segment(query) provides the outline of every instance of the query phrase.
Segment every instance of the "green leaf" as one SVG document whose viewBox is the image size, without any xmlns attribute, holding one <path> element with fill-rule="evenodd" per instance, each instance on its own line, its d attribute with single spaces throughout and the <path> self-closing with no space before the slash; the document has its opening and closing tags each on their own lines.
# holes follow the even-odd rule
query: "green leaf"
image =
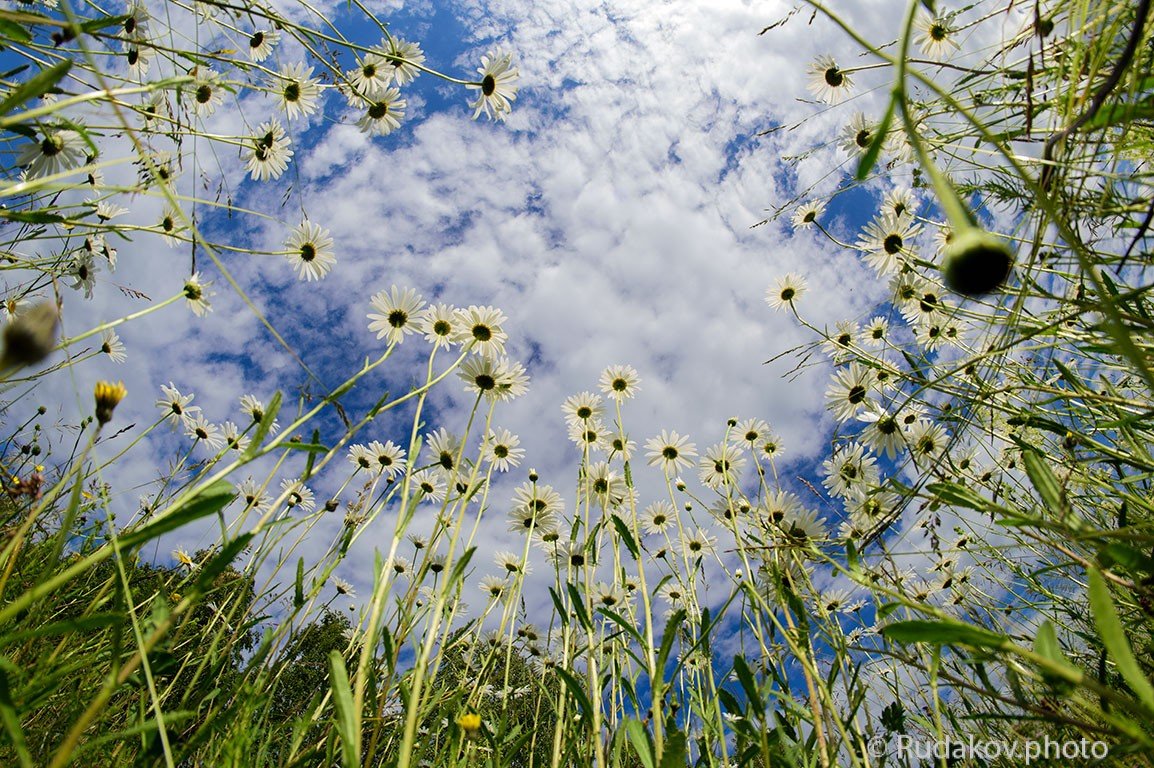
<svg viewBox="0 0 1154 768">
<path fill-rule="evenodd" d="M 665 627 L 656 661 L 656 666 L 657 670 L 664 670 L 665 665 L 670 653 L 679 628 L 681 623 L 685 620 L 687 613 L 685 609 L 678 609 L 667 622 Z"/>
<path fill-rule="evenodd" d="M 293 602 L 294 608 L 301 608 L 304 604 L 304 592 L 303 588 L 304 566 L 303 556 L 298 559 L 294 587 L 294 595 Z"/>
<path fill-rule="evenodd" d="M 555 672 L 559 675 L 573 697 L 577 702 L 583 717 L 587 718 L 591 715 L 592 709 L 589 697 L 581 686 L 580 682 L 568 671 L 559 666 L 555 668 Z"/>
<path fill-rule="evenodd" d="M 65 217 L 58 214 L 41 211 L 22 211 L 4 210 L 0 212 L 0 217 L 12 221 L 37 224 L 44 224 L 61 223 L 66 221 Z"/>
<path fill-rule="evenodd" d="M 1135 574 L 1147 574 L 1154 575 L 1154 560 L 1140 551 L 1129 546 L 1119 543 L 1110 543 L 1100 549 L 1097 556 L 1098 561 L 1104 569 L 1119 566 Z"/>
<path fill-rule="evenodd" d="M 1148 710 L 1154 711 L 1154 689 L 1143 673 L 1133 654 L 1122 625 L 1115 610 L 1106 581 L 1099 570 L 1091 566 L 1087 570 L 1089 583 L 1088 593 L 1091 610 L 1099 635 L 1107 652 L 1125 681 Z"/>
<path fill-rule="evenodd" d="M 685 733 L 679 729 L 671 728 L 667 733 L 662 754 L 660 758 L 659 768 L 684 768 L 687 764 L 687 745 Z"/>
<path fill-rule="evenodd" d="M 945 503 L 953 506 L 982 511 L 986 510 L 991 505 L 989 501 L 974 491 L 958 483 L 950 482 L 927 484 L 926 490 Z"/>
<path fill-rule="evenodd" d="M 635 561 L 639 559 L 639 549 L 634 539 L 625 522 L 617 514 L 612 514 L 611 517 L 612 522 L 620 538 L 624 543 Z"/>
<path fill-rule="evenodd" d="M 1001 648 L 1010 643 L 1006 637 L 984 629 L 959 622 L 945 621 L 911 620 L 889 624 L 881 629 L 881 633 L 889 639 L 901 643 L 923 642 L 938 645 L 953 644 L 977 647 Z"/>
<path fill-rule="evenodd" d="M 606 608 L 601 608 L 597 611 L 608 618 L 620 627 L 643 647 L 645 642 L 643 637 L 637 629 L 621 615 Z"/>
<path fill-rule="evenodd" d="M 34 764 L 24 738 L 19 716 L 12 698 L 9 685 L 7 672 L 0 668 L 0 720 L 9 738 L 11 746 L 15 751 L 19 759 L 21 768 L 31 768 Z"/>
<path fill-rule="evenodd" d="M 578 620 L 582 627 L 588 631 L 592 631 L 593 627 L 580 592 L 575 585 L 567 582 L 566 587 L 570 597 L 572 609 L 576 613 Z"/>
<path fill-rule="evenodd" d="M 359 714 L 355 708 L 344 659 L 339 651 L 333 650 L 329 654 L 330 681 L 334 705 L 337 730 L 341 741 L 342 765 L 346 768 L 360 768 L 361 731 Z"/>
<path fill-rule="evenodd" d="M 1025 450 L 1022 455 L 1026 471 L 1035 489 L 1046 505 L 1053 513 L 1065 516 L 1069 509 L 1064 501 L 1060 484 L 1045 460 L 1038 452 L 1031 450 Z"/>
<path fill-rule="evenodd" d="M 644 768 L 655 768 L 653 749 L 648 732 L 642 724 L 636 718 L 628 718 L 624 724 L 625 732 L 638 755 Z"/>
<path fill-rule="evenodd" d="M 85 33 L 91 34 L 105 28 L 123 23 L 131 17 L 127 15 L 121 15 L 89 20 L 80 25 L 80 30 Z"/>
<path fill-rule="evenodd" d="M 271 429 L 282 403 L 282 395 L 278 390 L 270 400 L 251 440 L 242 457 L 246 461 L 254 457 L 257 453 Z"/>
<path fill-rule="evenodd" d="M 202 489 L 193 496 L 178 506 L 171 507 L 144 527 L 128 531 L 121 536 L 120 543 L 122 547 L 129 548 L 137 546 L 206 516 L 217 513 L 235 499 L 237 494 L 233 486 L 222 480 Z"/>
<path fill-rule="evenodd" d="M 22 26 L 7 19 L 0 19 L 0 39 L 4 42 L 13 42 L 26 43 L 30 42 L 32 38 L 29 32 Z M 0 45 L 0 50 L 5 46 Z"/>
<path fill-rule="evenodd" d="M 38 637 L 61 635 L 73 632 L 83 633 L 125 622 L 125 616 L 118 613 L 97 613 L 86 616 L 54 622 L 30 629 L 5 635 L 0 640 L 0 646 L 21 642 Z"/>
<path fill-rule="evenodd" d="M 856 173 L 856 179 L 860 181 L 867 177 L 876 163 L 893 119 L 895 108 L 895 100 L 891 98 L 885 114 L 880 124 L 876 127 L 869 145 L 860 159 Z"/>
<path fill-rule="evenodd" d="M 736 654 L 733 661 L 733 669 L 744 692 L 753 712 L 758 713 L 764 712 L 765 708 L 755 677 L 744 657 Z"/>
<path fill-rule="evenodd" d="M 0 104 L 0 116 L 6 116 L 13 110 L 29 100 L 39 97 L 50 90 L 67 75 L 72 65 L 71 60 L 65 60 L 42 70 L 27 81 L 13 89 Z"/>
</svg>

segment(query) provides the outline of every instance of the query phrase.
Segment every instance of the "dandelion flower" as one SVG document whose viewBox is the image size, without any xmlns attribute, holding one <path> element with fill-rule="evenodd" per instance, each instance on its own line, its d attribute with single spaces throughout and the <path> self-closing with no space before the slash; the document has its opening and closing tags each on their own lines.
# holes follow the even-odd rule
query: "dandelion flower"
<svg viewBox="0 0 1154 768">
<path fill-rule="evenodd" d="M 98 381 L 94 388 L 95 414 L 98 424 L 103 425 L 110 421 L 116 407 L 128 393 L 122 382 L 113 383 L 106 381 Z"/>
<path fill-rule="evenodd" d="M 770 307 L 778 310 L 793 306 L 793 302 L 807 290 L 807 283 L 803 277 L 794 273 L 788 273 L 777 279 L 776 283 L 766 292 L 766 300 Z"/>
<path fill-rule="evenodd" d="M 416 331 L 417 314 L 424 305 L 424 301 L 413 288 L 401 289 L 394 285 L 387 292 L 382 290 L 372 297 L 371 304 L 380 314 L 371 313 L 366 316 L 372 321 L 368 327 L 371 332 L 376 332 L 378 339 L 387 338 L 390 343 L 400 343 L 406 335 Z"/>
<path fill-rule="evenodd" d="M 297 272 L 300 279 L 308 281 L 319 280 L 329 273 L 336 261 L 332 252 L 333 240 L 328 231 L 320 226 L 306 220 L 296 227 L 285 243 L 288 252 L 286 256 Z"/>
<path fill-rule="evenodd" d="M 837 104 L 847 96 L 852 86 L 852 79 L 849 74 L 842 70 L 832 56 L 824 55 L 818 57 L 810 67 L 808 71 L 810 78 L 807 89 L 820 101 L 829 104 Z"/>
<path fill-rule="evenodd" d="M 270 89 L 277 94 L 279 105 L 285 112 L 288 119 L 293 119 L 299 116 L 308 116 L 316 110 L 321 88 L 319 81 L 312 78 L 313 68 L 301 63 L 296 63 L 288 66 L 275 76 L 270 84 Z"/>
<path fill-rule="evenodd" d="M 287 168 L 294 153 L 291 147 L 292 142 L 278 119 L 274 118 L 259 126 L 257 134 L 253 139 L 251 153 L 246 163 L 246 168 L 250 173 L 253 180 L 260 181 L 279 178 Z"/>
<path fill-rule="evenodd" d="M 477 70 L 481 76 L 480 82 L 466 86 L 479 91 L 477 99 L 468 105 L 474 109 L 473 119 L 477 119 L 483 112 L 489 119 L 503 120 L 510 113 L 518 88 L 519 71 L 512 65 L 512 54 L 498 51 L 490 51 L 481 58 L 481 67 Z"/>
<path fill-rule="evenodd" d="M 393 88 L 388 88 L 379 94 L 366 100 L 365 111 L 357 122 L 358 128 L 364 133 L 370 136 L 385 136 L 400 127 L 400 123 L 404 118 L 407 101 L 401 97 L 399 89 Z"/>
</svg>

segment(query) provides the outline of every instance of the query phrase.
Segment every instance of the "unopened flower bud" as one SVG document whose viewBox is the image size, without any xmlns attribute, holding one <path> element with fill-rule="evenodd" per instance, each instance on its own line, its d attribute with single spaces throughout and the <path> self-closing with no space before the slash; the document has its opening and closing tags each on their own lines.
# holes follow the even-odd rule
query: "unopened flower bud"
<svg viewBox="0 0 1154 768">
<path fill-rule="evenodd" d="M 967 296 L 979 296 L 993 291 L 1005 281 L 1010 272 L 1013 260 L 1011 251 L 1003 240 L 983 230 L 974 227 L 956 233 L 945 249 L 942 270 L 946 287 L 955 292 Z"/>
<path fill-rule="evenodd" d="M 117 405 L 126 396 L 127 391 L 122 382 L 113 383 L 105 381 L 100 381 L 95 385 L 94 394 L 96 405 L 96 420 L 102 425 L 109 422 Z"/>
<path fill-rule="evenodd" d="M 59 313 L 54 301 L 44 301 L 18 315 L 7 324 L 3 331 L 3 351 L 0 355 L 0 370 L 17 367 L 33 365 L 43 360 L 55 347 Z"/>
</svg>

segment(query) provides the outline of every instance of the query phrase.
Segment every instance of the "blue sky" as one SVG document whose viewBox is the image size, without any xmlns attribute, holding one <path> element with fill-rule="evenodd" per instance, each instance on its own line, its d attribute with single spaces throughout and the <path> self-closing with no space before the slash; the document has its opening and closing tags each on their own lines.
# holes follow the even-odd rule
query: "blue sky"
<svg viewBox="0 0 1154 768">
<path fill-rule="evenodd" d="M 207 152 L 196 157 L 204 178 L 186 166 L 182 184 L 224 193 L 265 215 L 262 220 L 207 214 L 202 223 L 214 235 L 274 251 L 305 213 L 334 237 L 337 267 L 320 283 L 301 283 L 281 257 L 222 254 L 223 261 L 278 331 L 320 378 L 309 390 L 322 395 L 383 348 L 366 328 L 371 295 L 394 284 L 413 287 L 429 300 L 500 307 L 508 317 L 509 355 L 527 365 L 530 394 L 499 408 L 495 423 L 519 435 L 528 459 L 492 491 L 493 514 L 480 536 L 481 552 L 518 548 L 505 527 L 506 500 L 531 466 L 573 506 L 578 452 L 568 440 L 559 405 L 569 395 L 596 388 L 599 373 L 610 364 L 630 364 L 641 374 L 641 393 L 625 407 L 625 430 L 639 446 L 665 428 L 689 434 L 700 450 L 723 439 L 728 417 L 766 419 L 785 445 L 784 485 L 793 487 L 825 457 L 831 424 L 822 407 L 829 369 L 824 363 L 785 380 L 792 363 L 762 361 L 815 339 L 787 313 L 774 313 L 764 302 L 765 289 L 781 274 L 798 271 L 810 281 L 803 314 L 818 327 L 870 317 L 887 290 L 859 260 L 810 232 L 792 233 L 786 217 L 756 227 L 772 210 L 797 196 L 821 197 L 843 183 L 848 159 L 835 138 L 853 111 L 881 112 L 880 95 L 862 72 L 857 99 L 834 110 L 808 101 L 805 69 L 816 56 L 844 45 L 833 25 L 801 15 L 762 37 L 757 33 L 789 12 L 785 3 L 755 4 L 730 0 L 715 3 L 431 2 L 370 4 L 400 37 L 421 42 L 431 67 L 471 76 L 484 52 L 497 45 L 515 53 L 521 77 L 517 100 L 507 122 L 472 121 L 466 91 L 423 74 L 406 92 L 410 109 L 400 132 L 370 140 L 355 128 L 338 94 L 328 93 L 324 111 L 291 125 L 297 154 L 283 178 L 258 185 L 243 179 L 238 158 Z M 162 383 L 193 393 L 209 421 L 241 420 L 237 400 L 245 392 L 267 398 L 280 388 L 291 402 L 308 378 L 203 257 L 196 264 L 214 284 L 213 313 L 197 319 L 180 303 L 119 330 L 129 350 L 125 365 L 94 359 L 45 390 L 51 419 L 73 423 L 89 409 L 92 379 L 123 378 L 131 394 L 117 412 L 117 425 L 153 423 Z M 74 333 L 146 306 L 116 290 L 117 282 L 158 300 L 181 290 L 190 255 L 144 233 L 120 248 L 121 267 L 100 281 L 92 302 L 69 301 L 64 333 Z M 137 462 L 117 468 L 115 505 L 130 513 L 156 473 L 189 448 L 186 438 L 162 429 L 153 434 Z M 345 403 L 351 411 L 411 386 L 428 349 L 411 336 L 382 374 L 369 377 Z M 462 429 L 471 401 L 454 379 L 433 399 L 428 428 Z M 849 239 L 874 209 L 871 195 L 854 191 L 830 208 L 828 227 Z M 383 520 L 381 534 L 366 538 L 337 573 L 366 593 L 371 583 L 372 550 L 391 530 Z M 216 131 L 243 133 L 241 111 L 253 125 L 273 113 L 272 102 L 229 103 L 213 118 Z M 867 36 L 884 36 L 886 2 L 855 4 L 853 20 Z M 405 440 L 408 412 L 375 423 L 358 440 Z M 658 471 L 635 471 L 644 504 L 664 493 Z M 161 213 L 157 199 L 134 198 L 130 219 L 151 224 Z M 380 33 L 353 25 L 347 33 L 359 43 L 375 44 Z M 317 530 L 316 552 L 341 524 L 337 517 Z M 211 543 L 210 529 L 179 543 L 191 550 Z M 287 45 L 277 53 L 279 66 L 298 60 L 302 52 Z M 322 500 L 340 481 L 321 477 L 314 484 Z"/>
</svg>

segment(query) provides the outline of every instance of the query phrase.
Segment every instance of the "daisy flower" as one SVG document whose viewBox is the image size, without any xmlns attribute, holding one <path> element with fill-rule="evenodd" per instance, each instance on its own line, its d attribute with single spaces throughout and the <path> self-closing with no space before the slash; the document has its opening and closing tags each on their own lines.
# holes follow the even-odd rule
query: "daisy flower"
<svg viewBox="0 0 1154 768">
<path fill-rule="evenodd" d="M 387 292 L 383 290 L 372 296 L 371 304 L 380 314 L 370 313 L 366 316 L 371 321 L 368 327 L 370 332 L 376 332 L 378 339 L 387 338 L 390 343 L 401 343 L 405 335 L 413 333 L 417 330 L 416 326 L 417 314 L 425 303 L 418 293 L 412 288 L 401 289 L 394 285 Z"/>
<path fill-rule="evenodd" d="M 337 260 L 332 252 L 333 240 L 328 231 L 320 226 L 306 220 L 295 228 L 285 243 L 288 252 L 286 257 L 297 272 L 300 279 L 308 281 L 319 280 L 328 274 Z"/>
<path fill-rule="evenodd" d="M 431 463 L 438 466 L 446 472 L 450 472 L 455 468 L 457 457 L 460 452 L 461 446 L 461 440 L 442 427 L 434 432 L 426 435 L 427 452 L 431 458 Z"/>
<path fill-rule="evenodd" d="M 856 246 L 864 252 L 866 262 L 881 275 L 886 276 L 897 273 L 903 265 L 906 257 L 911 254 L 910 245 L 912 240 L 921 230 L 921 226 L 913 221 L 911 216 L 893 214 L 889 210 L 869 222 Z"/>
<path fill-rule="evenodd" d="M 224 442 L 220 429 L 206 420 L 201 413 L 184 415 L 185 435 L 196 442 L 204 444 L 210 451 L 215 452 L 223 446 Z"/>
<path fill-rule="evenodd" d="M 251 174 L 253 180 L 260 181 L 279 178 L 287 168 L 294 153 L 291 147 L 292 142 L 278 119 L 274 118 L 258 126 L 257 134 L 253 139 L 253 144 L 246 168 Z"/>
<path fill-rule="evenodd" d="M 482 451 L 485 461 L 489 462 L 497 471 L 505 472 L 512 468 L 517 467 L 524 456 L 524 450 L 518 447 L 520 443 L 519 438 L 508 430 L 503 429 L 490 431 L 482 444 Z"/>
<path fill-rule="evenodd" d="M 766 293 L 766 300 L 771 308 L 780 310 L 792 306 L 794 301 L 806 291 L 807 283 L 803 277 L 794 273 L 788 273 L 777 279 L 774 285 Z"/>
<path fill-rule="evenodd" d="M 874 405 L 864 412 L 858 415 L 857 419 L 867 425 L 860 435 L 860 439 L 874 451 L 890 458 L 896 458 L 905 447 L 905 442 L 902 432 L 902 427 L 897 419 L 888 412 Z"/>
<path fill-rule="evenodd" d="M 498 551 L 494 556 L 494 562 L 499 568 L 510 574 L 528 574 L 531 570 L 529 564 L 523 561 L 520 555 L 507 551 Z"/>
<path fill-rule="evenodd" d="M 862 113 L 858 112 L 854 114 L 842 132 L 842 139 L 841 146 L 849 154 L 851 158 L 864 153 L 871 143 L 878 128 L 877 124 L 873 122 Z"/>
<path fill-rule="evenodd" d="M 528 379 L 521 364 L 509 361 L 505 356 L 497 357 L 472 357 L 463 364 L 458 372 L 458 376 L 465 382 L 467 391 L 474 392 L 491 400 L 504 400 L 516 398 L 526 392 Z"/>
<path fill-rule="evenodd" d="M 47 128 L 43 130 L 43 138 L 38 142 L 24 146 L 16 161 L 16 166 L 25 167 L 28 178 L 35 178 L 57 174 L 74 168 L 84 163 L 87 156 L 85 145 L 77 131 Z"/>
<path fill-rule="evenodd" d="M 143 0 L 129 0 L 126 5 L 125 12 L 126 17 L 122 23 L 124 36 L 129 39 L 143 39 L 148 37 L 148 28 L 151 17 Z"/>
<path fill-rule="evenodd" d="M 835 372 L 833 384 L 828 388 L 825 394 L 828 409 L 832 411 L 835 418 L 841 423 L 853 418 L 867 405 L 869 392 L 873 382 L 872 370 L 861 365 L 855 361 Z"/>
<path fill-rule="evenodd" d="M 675 431 L 669 431 L 663 430 L 659 436 L 649 439 L 646 443 L 647 455 L 647 463 L 651 466 L 661 466 L 666 475 L 676 474 L 682 469 L 693 465 L 692 459 L 697 456 L 694 443 L 690 442 L 688 436 L 682 436 Z"/>
<path fill-rule="evenodd" d="M 183 395 L 171 382 L 167 385 L 162 385 L 161 388 L 164 396 L 156 401 L 156 405 L 172 426 L 178 426 L 182 424 L 185 417 L 197 414 L 202 409 L 198 406 L 189 405 L 194 398 L 195 394 Z"/>
<path fill-rule="evenodd" d="M 78 249 L 73 256 L 64 275 L 69 286 L 76 290 L 82 290 L 86 299 L 91 299 L 95 283 L 95 277 L 99 269 L 90 251 L 83 249 Z"/>
<path fill-rule="evenodd" d="M 315 509 L 315 497 L 313 491 L 303 484 L 300 480 L 290 479 L 283 479 L 280 485 L 282 493 L 285 497 L 288 509 L 298 509 L 302 512 L 309 513 Z"/>
<path fill-rule="evenodd" d="M 884 193 L 882 207 L 884 211 L 898 217 L 904 216 L 913 217 L 916 213 L 918 202 L 913 192 L 907 188 L 897 188 Z"/>
<path fill-rule="evenodd" d="M 956 31 L 953 27 L 951 16 L 934 16 L 920 15 L 915 24 L 917 35 L 916 40 L 923 53 L 930 58 L 938 60 L 946 58 L 950 52 L 958 50 L 959 46 L 954 38 Z"/>
<path fill-rule="evenodd" d="M 126 359 L 126 350 L 125 346 L 115 331 L 109 329 L 102 332 L 100 351 L 108 356 L 113 363 L 123 363 Z"/>
<path fill-rule="evenodd" d="M 927 419 L 922 419 L 917 421 L 909 428 L 907 438 L 911 455 L 916 459 L 934 460 L 947 448 L 948 435 L 944 429 L 935 422 Z"/>
<path fill-rule="evenodd" d="M 370 469 L 373 465 L 375 458 L 372 451 L 368 447 L 361 444 L 354 444 L 350 446 L 347 457 L 349 462 L 352 464 L 355 470 L 364 469 Z"/>
<path fill-rule="evenodd" d="M 509 585 L 506 579 L 495 575 L 487 575 L 480 580 L 479 588 L 493 599 L 498 599 Z"/>
<path fill-rule="evenodd" d="M 129 209 L 108 201 L 104 200 L 94 203 L 93 213 L 102 223 L 123 215 L 129 212 Z"/>
<path fill-rule="evenodd" d="M 599 383 L 602 392 L 606 395 L 619 402 L 633 397 L 639 388 L 639 377 L 637 372 L 631 365 L 614 365 L 605 369 L 600 376 Z"/>
<path fill-rule="evenodd" d="M 780 527 L 785 536 L 795 543 L 802 544 L 806 542 L 824 540 L 828 535 L 823 518 L 819 518 L 817 513 L 811 509 L 800 508 L 791 515 L 786 517 L 782 522 Z"/>
<path fill-rule="evenodd" d="M 749 449 L 756 448 L 758 442 L 770 433 L 770 428 L 767 422 L 761 419 L 752 418 L 737 423 L 730 432 L 731 440 Z"/>
<path fill-rule="evenodd" d="M 460 314 L 456 308 L 443 303 L 430 305 L 421 311 L 416 319 L 418 332 L 424 333 L 425 339 L 437 348 L 448 348 L 458 336 L 458 332 L 461 321 Z"/>
<path fill-rule="evenodd" d="M 412 474 L 412 485 L 418 492 L 422 494 L 424 499 L 431 502 L 439 503 L 444 501 L 447 488 L 439 473 L 426 469 Z"/>
<path fill-rule="evenodd" d="M 888 320 L 880 316 L 876 316 L 869 321 L 863 330 L 863 337 L 867 346 L 874 348 L 878 348 L 884 345 L 887 339 L 888 327 Z"/>
<path fill-rule="evenodd" d="M 268 498 L 259 483 L 250 477 L 240 483 L 237 488 L 240 497 L 244 502 L 246 507 L 255 510 L 263 509 L 268 504 Z"/>
<path fill-rule="evenodd" d="M 770 459 L 774 459 L 782 453 L 782 448 L 780 438 L 771 431 L 762 437 L 757 447 L 765 458 Z"/>
<path fill-rule="evenodd" d="M 928 280 L 914 277 L 909 284 L 910 291 L 908 297 L 904 291 L 901 299 L 896 302 L 903 317 L 910 325 L 918 326 L 936 324 L 946 321 L 945 314 L 948 308 L 943 298 L 943 291 L 934 283 Z"/>
<path fill-rule="evenodd" d="M 405 41 L 397 36 L 382 42 L 381 47 L 384 51 L 383 57 L 387 65 L 391 70 L 391 76 L 398 86 L 403 86 L 413 81 L 421 72 L 420 66 L 427 59 L 418 44 Z"/>
<path fill-rule="evenodd" d="M 513 514 L 531 513 L 538 516 L 555 516 L 565 509 L 562 497 L 549 485 L 534 483 L 524 483 L 514 491 L 513 502 Z"/>
<path fill-rule="evenodd" d="M 195 78 L 191 86 L 191 91 L 193 102 L 193 109 L 196 115 L 202 118 L 210 117 L 223 102 L 223 89 L 220 82 L 220 76 L 211 69 L 198 67 L 195 74 Z"/>
<path fill-rule="evenodd" d="M 367 98 L 364 104 L 366 110 L 357 122 L 358 128 L 368 136 L 386 136 L 399 127 L 404 117 L 407 101 L 401 97 L 400 91 L 395 88 L 388 88 L 377 95 Z"/>
<path fill-rule="evenodd" d="M 230 421 L 226 421 L 220 427 L 223 440 L 227 447 L 242 454 L 247 449 L 250 442 L 249 438 L 243 435 L 237 425 Z"/>
<path fill-rule="evenodd" d="M 648 534 L 659 535 L 663 534 L 677 523 L 677 515 L 672 503 L 666 500 L 660 500 L 649 505 L 639 514 L 638 521 L 643 532 Z"/>
<path fill-rule="evenodd" d="M 252 424 L 258 424 L 265 419 L 266 411 L 265 406 L 262 401 L 251 394 L 245 394 L 240 399 L 240 406 L 243 413 L 248 415 L 251 420 Z M 279 423 L 274 420 L 269 431 L 275 434 L 279 429 Z"/>
<path fill-rule="evenodd" d="M 809 229 L 814 227 L 818 219 L 824 211 L 826 205 L 826 201 L 811 201 L 800 206 L 794 213 L 791 219 L 792 226 L 796 229 Z"/>
<path fill-rule="evenodd" d="M 366 447 L 371 457 L 371 463 L 379 473 L 383 474 L 387 479 L 392 479 L 405 471 L 404 457 L 406 452 L 390 440 L 383 444 L 378 441 L 373 441 Z"/>
<path fill-rule="evenodd" d="M 481 58 L 481 66 L 477 70 L 481 76 L 481 80 L 466 87 L 479 91 L 477 99 L 468 105 L 474 110 L 473 119 L 477 119 L 483 113 L 491 119 L 504 120 L 506 115 L 511 112 L 512 104 L 516 97 L 519 74 L 517 69 L 512 65 L 512 54 L 496 51 L 490 51 Z"/>
<path fill-rule="evenodd" d="M 718 443 L 708 449 L 699 461 L 699 477 L 702 483 L 714 489 L 726 486 L 733 486 L 737 484 L 740 472 L 746 461 L 736 446 L 726 443 Z"/>
<path fill-rule="evenodd" d="M 608 432 L 599 420 L 591 420 L 586 422 L 569 424 L 568 434 L 569 439 L 584 450 L 593 451 L 605 450 L 609 436 Z"/>
<path fill-rule="evenodd" d="M 837 104 L 847 96 L 852 86 L 852 78 L 839 67 L 835 59 L 828 55 L 822 55 L 817 58 L 807 71 L 810 76 L 808 88 L 815 98 L 822 102 L 829 104 Z"/>
<path fill-rule="evenodd" d="M 696 558 L 715 552 L 716 538 L 699 528 L 692 532 L 687 531 L 682 534 L 678 541 L 679 553 L 688 558 Z"/>
<path fill-rule="evenodd" d="M 541 530 L 556 529 L 553 514 L 544 508 L 540 509 L 531 504 L 517 506 L 510 512 L 508 530 L 517 533 L 535 533 Z"/>
<path fill-rule="evenodd" d="M 458 338 L 459 343 L 470 344 L 473 351 L 481 355 L 489 356 L 503 354 L 508 335 L 501 327 L 507 318 L 500 310 L 489 306 L 481 307 L 472 306 L 462 311 L 462 323 Z"/>
<path fill-rule="evenodd" d="M 388 89 L 391 81 L 393 68 L 386 60 L 383 53 L 372 52 L 365 55 L 360 61 L 358 67 L 346 73 L 347 78 L 354 89 L 354 93 L 350 95 L 350 104 L 355 104 L 361 100 L 354 97 L 358 95 L 368 100 L 373 100 Z"/>
<path fill-rule="evenodd" d="M 614 508 L 620 505 L 626 497 L 628 492 L 624 477 L 611 469 L 607 461 L 598 461 L 585 468 L 583 480 L 579 487 L 581 500 L 590 499 L 604 508 Z"/>
<path fill-rule="evenodd" d="M 183 288 L 183 293 L 190 310 L 199 317 L 203 317 L 208 312 L 212 310 L 208 299 L 212 294 L 206 290 L 211 283 L 202 281 L 199 272 L 194 272 L 186 281 Z"/>
<path fill-rule="evenodd" d="M 131 45 L 125 53 L 129 73 L 134 80 L 144 82 L 150 69 L 151 55 L 151 48 L 141 45 Z"/>
<path fill-rule="evenodd" d="M 617 608 L 624 600 L 624 596 L 620 588 L 616 585 L 603 582 L 599 582 L 594 585 L 592 598 L 592 602 L 595 606 L 611 610 Z"/>
<path fill-rule="evenodd" d="M 587 421 L 600 419 L 604 411 L 601 395 L 586 391 L 575 395 L 568 397 L 561 407 L 566 421 L 569 425 L 578 425 Z"/>
<path fill-rule="evenodd" d="M 312 78 L 313 68 L 302 63 L 296 63 L 288 66 L 272 78 L 269 87 L 277 95 L 280 108 L 285 111 L 287 118 L 291 120 L 298 116 L 308 116 L 316 110 L 321 88 L 319 81 Z"/>
<path fill-rule="evenodd" d="M 852 442 L 838 448 L 831 457 L 823 462 L 823 469 L 826 475 L 823 484 L 834 497 L 845 497 L 857 492 L 863 493 L 878 482 L 879 476 L 875 458 L 867 454 L 863 445 Z"/>
<path fill-rule="evenodd" d="M 280 40 L 280 33 L 277 29 L 255 30 L 248 40 L 247 50 L 250 61 L 261 62 L 265 60 L 272 54 L 273 50 Z"/>
<path fill-rule="evenodd" d="M 857 338 L 859 331 L 857 324 L 847 320 L 837 322 L 835 333 L 826 337 L 822 344 L 823 348 L 835 363 L 843 362 L 852 352 L 852 348 L 857 344 Z"/>
</svg>

